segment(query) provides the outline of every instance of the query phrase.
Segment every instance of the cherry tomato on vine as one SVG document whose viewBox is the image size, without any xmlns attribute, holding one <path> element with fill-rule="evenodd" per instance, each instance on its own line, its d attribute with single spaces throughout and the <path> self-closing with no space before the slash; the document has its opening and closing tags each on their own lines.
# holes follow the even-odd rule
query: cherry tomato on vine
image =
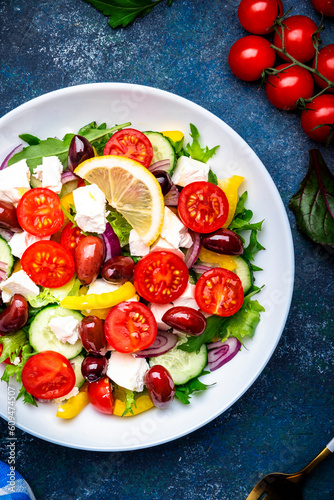
<svg viewBox="0 0 334 500">
<path fill-rule="evenodd" d="M 37 398 L 49 400 L 67 395 L 73 389 L 75 382 L 75 375 L 72 367 L 69 361 L 61 354 L 54 351 L 42 351 L 29 358 L 24 365 L 22 372 L 22 383 L 28 393 Z"/>
<path fill-rule="evenodd" d="M 34 282 L 39 285 L 48 288 L 57 288 L 67 284 L 74 275 L 75 267 L 73 258 L 69 251 L 64 248 L 58 243 L 51 241 L 37 241 L 28 247 L 23 254 L 21 260 L 21 265 L 23 269 Z"/>
<path fill-rule="evenodd" d="M 124 353 L 130 353 L 148 348 L 155 340 L 157 333 L 157 325 L 154 315 L 148 307 L 141 303 L 133 301 L 125 301 L 117 305 L 111 309 L 105 321 L 104 329 L 106 338 L 108 342 L 116 351 Z"/>
<path fill-rule="evenodd" d="M 273 31 L 271 27 L 278 16 L 280 17 L 284 14 L 284 9 L 281 0 L 241 0 L 238 9 L 238 17 L 241 25 L 249 32 L 256 35 L 266 35 Z"/>
<path fill-rule="evenodd" d="M 325 46 L 319 51 L 318 56 L 317 68 L 321 74 L 334 83 L 334 43 L 329 45 Z M 313 75 L 315 81 L 318 86 L 322 89 L 327 88 L 327 83 L 322 79 L 316 75 Z M 330 88 L 326 91 L 334 94 L 334 88 Z M 315 68 L 315 64 L 316 62 L 314 58 L 312 65 L 313 68 Z"/>
<path fill-rule="evenodd" d="M 250 35 L 239 39 L 232 45 L 228 57 L 228 62 L 231 70 L 235 76 L 244 81 L 255 81 L 261 78 L 262 71 L 266 68 L 273 67 L 276 57 L 275 50 L 271 48 L 269 41 L 262 37 L 254 35 Z"/>
<path fill-rule="evenodd" d="M 187 287 L 189 275 L 188 269 L 182 258 L 170 251 L 154 251 L 142 258 L 136 265 L 134 273 L 134 286 L 141 297 L 150 302 L 162 304 L 171 302 L 181 296 Z"/>
<path fill-rule="evenodd" d="M 300 62 L 305 62 L 309 61 L 314 57 L 316 52 L 313 44 L 312 35 L 317 30 L 317 26 L 313 20 L 306 16 L 300 15 L 296 15 L 286 18 L 284 21 L 284 38 L 285 50 L 292 56 Z M 282 47 L 282 39 L 281 41 L 282 33 L 281 28 L 278 28 L 278 33 L 276 32 L 274 36 L 273 45 L 281 49 Z M 279 51 L 277 51 L 278 55 L 285 61 L 290 61 L 290 59 Z"/>
<path fill-rule="evenodd" d="M 49 189 L 47 188 L 34 188 L 26 192 L 19 201 L 16 212 L 18 221 L 21 227 L 26 231 L 33 235 L 40 236 L 48 236 L 52 235 L 58 231 L 62 225 L 64 218 L 58 195 Z"/>
<path fill-rule="evenodd" d="M 273 105 L 279 109 L 286 110 L 291 110 L 296 108 L 296 103 L 299 98 L 304 98 L 306 99 L 312 97 L 314 88 L 314 81 L 310 72 L 302 67 L 296 66 L 288 68 L 289 64 L 288 62 L 277 67 L 276 70 L 285 70 L 275 75 L 270 75 L 267 80 L 266 87 L 266 93 L 269 100 Z"/>
<path fill-rule="evenodd" d="M 147 168 L 150 164 L 153 157 L 153 148 L 149 140 L 146 135 L 139 131 L 131 128 L 127 128 L 118 131 L 112 135 L 106 144 L 104 150 L 104 155 L 117 155 L 124 156 L 137 161 Z"/>
<path fill-rule="evenodd" d="M 304 131 L 311 139 L 320 142 L 326 142 L 330 132 L 330 128 L 334 123 L 334 94 L 323 94 L 314 98 L 312 102 L 307 104 L 307 109 L 302 111 L 301 116 L 301 124 Z M 331 142 L 334 140 L 334 136 L 332 133 Z M 316 126 L 325 125 L 315 129 Z"/>
<path fill-rule="evenodd" d="M 106 414 L 112 414 L 114 407 L 114 399 L 111 388 L 109 378 L 107 377 L 103 377 L 97 381 L 89 383 L 88 390 L 88 395 L 90 403 L 99 411 Z"/>
<path fill-rule="evenodd" d="M 221 228 L 228 218 L 229 204 L 225 193 L 217 186 L 209 182 L 201 181 L 197 181 L 189 184 L 182 189 L 178 201 L 178 213 L 183 223 L 191 230 L 201 233 L 209 233 Z"/>
<path fill-rule="evenodd" d="M 208 271 L 204 272 L 197 282 L 195 290 L 195 298 L 201 310 L 210 314 L 214 314 L 225 317 L 235 314 L 243 304 L 244 296 L 241 280 L 236 274 L 228 270 L 221 268 L 213 268 Z"/>
<path fill-rule="evenodd" d="M 334 17 L 334 4 L 333 0 L 311 0 L 313 6 L 317 11 L 321 13 L 325 16 L 332 17 Z"/>
<path fill-rule="evenodd" d="M 70 221 L 65 227 L 62 232 L 60 242 L 63 247 L 71 253 L 74 258 L 75 254 L 75 250 L 78 244 L 81 240 L 85 238 L 81 231 L 79 227 L 73 225 Z"/>
</svg>

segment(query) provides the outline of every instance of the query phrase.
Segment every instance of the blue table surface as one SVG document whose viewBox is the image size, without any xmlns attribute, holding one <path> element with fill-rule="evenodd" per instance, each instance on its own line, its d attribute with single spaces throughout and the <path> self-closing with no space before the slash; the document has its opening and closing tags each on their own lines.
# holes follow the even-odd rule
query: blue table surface
<svg viewBox="0 0 334 500">
<path fill-rule="evenodd" d="M 183 438 L 154 448 L 123 453 L 85 452 L 48 443 L 17 429 L 17 469 L 29 482 L 37 499 L 161 499 L 245 499 L 249 491 L 262 475 L 272 471 L 293 472 L 300 469 L 319 452 L 333 436 L 334 427 L 333 370 L 333 307 L 334 257 L 300 234 L 288 205 L 289 198 L 295 193 L 307 170 L 309 149 L 319 147 L 334 172 L 333 145 L 328 150 L 308 139 L 301 129 L 298 112 L 282 112 L 271 106 L 263 89 L 258 91 L 258 83 L 241 82 L 231 74 L 227 61 L 228 51 L 235 40 L 247 34 L 238 23 L 236 1 L 175 0 L 170 8 L 165 0 L 149 14 L 125 29 L 112 30 L 103 15 L 82 0 L 0 0 L 0 116 L 30 99 L 59 88 L 86 83 L 109 81 L 137 83 L 170 91 L 192 100 L 220 117 L 243 137 L 261 159 L 274 180 L 286 207 L 291 225 L 296 254 L 296 278 L 291 310 L 279 345 L 262 374 L 238 402 L 211 423 Z M 309 478 L 304 487 L 304 500 L 334 500 L 333 467 L 334 461 L 331 456 Z M 310 0 L 295 0 L 293 13 L 308 15 L 318 24 L 320 16 L 313 8 Z M 7 422 L 0 420 L 0 446 L 2 460 L 7 461 L 9 451 L 6 446 Z M 326 18 L 323 44 L 334 43 L 333 19 Z M 285 10 L 291 5 L 283 0 Z"/>
</svg>

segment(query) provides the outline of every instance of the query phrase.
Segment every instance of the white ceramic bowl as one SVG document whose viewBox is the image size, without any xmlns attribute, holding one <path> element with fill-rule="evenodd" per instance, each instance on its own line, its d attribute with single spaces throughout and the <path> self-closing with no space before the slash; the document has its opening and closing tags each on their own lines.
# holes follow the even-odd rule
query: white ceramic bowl
<svg viewBox="0 0 334 500">
<path fill-rule="evenodd" d="M 256 298 L 266 308 L 253 340 L 245 341 L 247 349 L 243 348 L 232 361 L 204 378 L 203 382 L 215 385 L 203 393 L 194 396 L 188 406 L 176 401 L 165 411 L 154 409 L 135 417 L 121 418 L 103 415 L 97 412 L 89 405 L 73 420 L 67 422 L 56 417 L 56 405 L 41 403 L 38 408 L 17 401 L 15 409 L 17 426 L 25 431 L 48 441 L 75 448 L 104 451 L 120 451 L 144 448 L 167 442 L 185 435 L 208 423 L 222 413 L 241 397 L 261 373 L 276 347 L 284 328 L 290 305 L 293 287 L 294 265 L 292 238 L 286 213 L 279 194 L 270 176 L 261 161 L 239 135 L 220 119 L 199 106 L 183 98 L 157 89 L 122 83 L 100 83 L 67 88 L 44 95 L 20 106 L 0 119 L 0 148 L 2 160 L 11 148 L 19 143 L 18 134 L 29 133 L 44 139 L 48 137 L 61 137 L 68 132 L 77 132 L 80 127 L 94 120 L 99 123 L 106 122 L 110 126 L 130 121 L 132 127 L 141 130 L 182 130 L 189 140 L 189 123 L 195 124 L 201 135 L 202 144 L 211 147 L 219 144 L 220 148 L 209 164 L 220 178 L 237 174 L 246 177 L 242 187 L 249 192 L 247 206 L 254 211 L 254 220 L 266 219 L 259 239 L 267 251 L 258 252 L 255 263 L 264 270 L 256 273 L 256 284 L 266 286 Z M 0 382 L 0 415 L 7 420 L 7 385 Z"/>
</svg>

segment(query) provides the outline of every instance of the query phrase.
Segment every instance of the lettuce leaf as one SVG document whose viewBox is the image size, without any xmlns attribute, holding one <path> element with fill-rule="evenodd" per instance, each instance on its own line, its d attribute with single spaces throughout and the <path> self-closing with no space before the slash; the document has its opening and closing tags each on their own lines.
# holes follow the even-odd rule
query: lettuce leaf
<svg viewBox="0 0 334 500">
<path fill-rule="evenodd" d="M 206 163 L 215 153 L 219 146 L 220 145 L 216 146 L 211 149 L 210 150 L 207 146 L 203 149 L 200 145 L 199 140 L 200 135 L 197 128 L 192 124 L 190 124 L 190 128 L 191 132 L 190 134 L 192 138 L 192 143 L 188 143 L 183 151 L 185 154 L 185 156 L 189 156 L 193 159 Z"/>
<path fill-rule="evenodd" d="M 118 212 L 111 207 L 110 212 L 107 216 L 107 220 L 116 234 L 119 239 L 120 243 L 122 247 L 128 244 L 129 240 L 129 235 L 132 228 L 125 218 Z"/>
<path fill-rule="evenodd" d="M 175 397 L 184 404 L 190 404 L 190 398 L 193 393 L 198 392 L 203 392 L 208 388 L 215 384 L 208 385 L 201 382 L 199 378 L 211 372 L 207 371 L 202 371 L 202 373 L 197 377 L 190 380 L 186 383 L 181 385 L 176 386 Z"/>
</svg>

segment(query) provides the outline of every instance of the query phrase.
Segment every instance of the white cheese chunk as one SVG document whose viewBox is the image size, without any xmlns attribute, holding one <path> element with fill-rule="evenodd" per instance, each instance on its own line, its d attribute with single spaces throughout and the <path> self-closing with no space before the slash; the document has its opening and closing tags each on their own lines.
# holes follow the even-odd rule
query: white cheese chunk
<svg viewBox="0 0 334 500">
<path fill-rule="evenodd" d="M 150 251 L 150 247 L 145 244 L 145 243 L 134 229 L 130 230 L 129 239 L 130 254 L 134 256 L 143 256 L 147 255 Z"/>
<path fill-rule="evenodd" d="M 83 231 L 101 234 L 106 230 L 106 220 L 105 197 L 102 191 L 94 183 L 74 190 L 73 193 L 74 201 L 76 212 L 75 220 L 78 225 Z"/>
<path fill-rule="evenodd" d="M 177 249 L 182 246 L 183 247 L 188 248 L 192 246 L 193 242 L 187 228 L 174 213 L 174 212 L 167 207 L 165 207 L 164 217 L 164 221 L 160 236 L 164 239 L 175 248 Z"/>
<path fill-rule="evenodd" d="M 51 236 L 47 236 L 41 237 L 35 236 L 25 231 L 19 233 L 15 233 L 11 239 L 8 244 L 11 247 L 12 253 L 15 257 L 21 258 L 24 252 L 29 246 L 38 241 L 45 240 L 50 240 Z"/>
<path fill-rule="evenodd" d="M 79 338 L 79 321 L 71 316 L 56 316 L 58 317 L 51 318 L 49 322 L 49 327 L 59 341 L 63 343 L 67 342 L 73 345 L 76 343 Z"/>
<path fill-rule="evenodd" d="M 63 166 L 57 156 L 51 156 L 47 157 L 42 157 L 42 164 L 37 166 L 33 171 L 33 176 L 42 182 L 42 187 L 47 188 L 53 191 L 58 194 L 61 192 L 62 186 L 61 179 L 61 175 L 63 170 Z"/>
<path fill-rule="evenodd" d="M 184 187 L 190 183 L 200 181 L 208 181 L 209 165 L 194 159 L 185 156 L 181 156 L 178 160 L 174 171 L 172 177 L 172 181 L 177 185 Z"/>
<path fill-rule="evenodd" d="M 169 309 L 173 307 L 173 303 L 164 304 L 160 304 L 150 303 L 149 307 L 155 318 L 157 325 L 158 330 L 166 331 L 170 329 L 171 328 L 167 324 L 162 321 L 162 317 Z"/>
<path fill-rule="evenodd" d="M 188 285 L 186 289 L 182 295 L 180 297 L 173 301 L 174 308 L 175 307 L 183 306 L 186 307 L 190 307 L 197 310 L 199 309 L 199 307 L 195 299 L 195 285 L 188 283 Z"/>
<path fill-rule="evenodd" d="M 0 200 L 5 201 L 12 203 L 16 205 L 26 191 L 30 190 L 30 171 L 27 165 L 26 160 L 22 160 L 6 168 L 0 172 Z"/>
<path fill-rule="evenodd" d="M 22 269 L 20 271 L 13 273 L 7 280 L 0 282 L 0 290 L 2 290 L 2 298 L 3 302 L 8 303 L 11 299 L 14 294 L 19 294 L 25 297 L 25 298 L 37 296 L 40 292 L 39 288 Z"/>
<path fill-rule="evenodd" d="M 77 386 L 74 386 L 70 392 L 64 396 L 63 396 L 59 398 L 52 399 L 51 402 L 60 405 L 66 400 L 70 399 L 71 397 L 76 396 L 79 392 L 79 390 Z M 58 408 L 57 412 L 58 411 L 62 412 L 65 411 L 63 408 Z"/>
<path fill-rule="evenodd" d="M 144 389 L 144 378 L 146 373 L 149 369 L 149 366 L 145 358 L 137 358 L 131 354 L 113 351 L 109 360 L 107 372 L 107 376 L 118 385 L 129 390 L 140 392 Z"/>
</svg>

